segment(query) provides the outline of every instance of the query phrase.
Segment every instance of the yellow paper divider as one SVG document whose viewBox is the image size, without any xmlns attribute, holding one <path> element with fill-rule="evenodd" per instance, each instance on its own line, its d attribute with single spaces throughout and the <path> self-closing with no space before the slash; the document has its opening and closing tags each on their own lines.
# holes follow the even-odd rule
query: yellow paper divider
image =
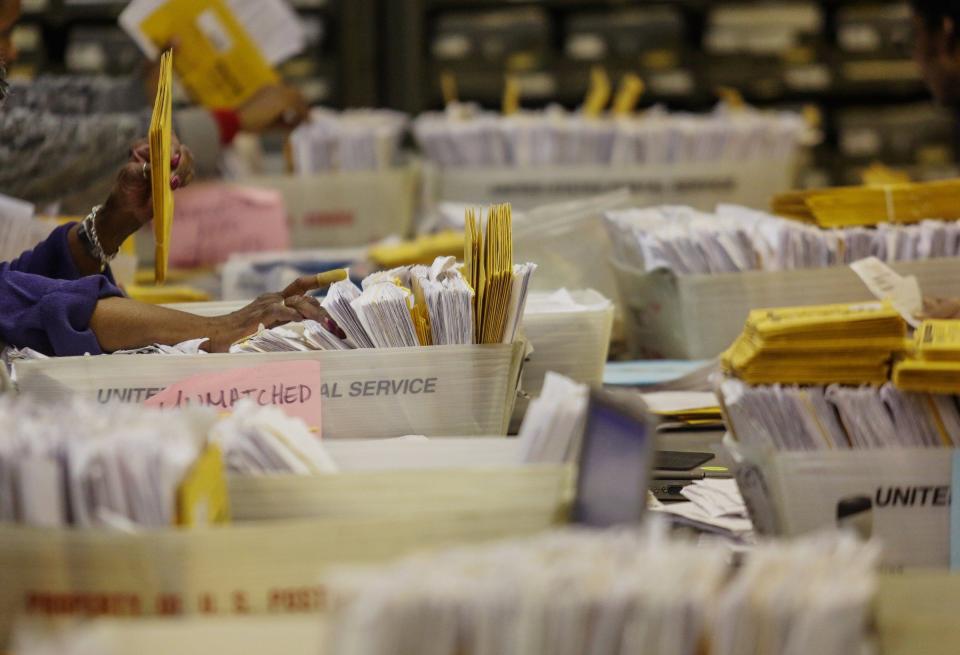
<svg viewBox="0 0 960 655">
<path fill-rule="evenodd" d="M 600 66 L 596 66 L 591 69 L 590 80 L 590 85 L 584 102 L 583 111 L 586 116 L 593 117 L 599 117 L 603 110 L 607 105 L 611 97 L 612 89 L 608 74 L 604 68 Z"/>
<path fill-rule="evenodd" d="M 641 78 L 635 74 L 629 73 L 621 78 L 615 98 L 612 111 L 614 115 L 621 116 L 626 116 L 632 113 L 635 109 L 645 90 L 645 85 Z"/>
<path fill-rule="evenodd" d="M 419 342 L 421 346 L 433 345 L 432 336 L 432 331 L 429 316 L 429 311 L 423 290 L 418 278 L 411 276 L 411 284 L 414 303 L 410 309 L 411 316 L 417 336 Z"/>
<path fill-rule="evenodd" d="M 159 284 L 165 281 L 168 266 L 169 246 L 173 216 L 173 196 L 170 187 L 172 147 L 172 51 L 166 51 L 161 55 L 159 83 L 149 130 L 149 142 L 155 243 L 155 281 Z"/>
<path fill-rule="evenodd" d="M 742 94 L 738 89 L 727 86 L 720 86 L 716 88 L 716 95 L 733 110 L 740 111 L 744 110 L 748 106 Z"/>
<path fill-rule="evenodd" d="M 504 80 L 504 87 L 502 101 L 502 113 L 505 115 L 511 115 L 517 113 L 520 107 L 520 88 L 519 81 L 516 75 L 508 74 Z"/>
<path fill-rule="evenodd" d="M 229 496 L 224 467 L 222 452 L 217 445 L 208 445 L 180 485 L 177 491 L 177 524 L 183 526 L 195 526 L 230 523 Z"/>
<path fill-rule="evenodd" d="M 450 105 L 458 102 L 458 86 L 456 77 L 454 73 L 448 70 L 444 70 L 440 75 L 440 86 L 445 105 Z"/>
<path fill-rule="evenodd" d="M 141 24 L 142 31 L 159 47 L 163 47 L 176 38 L 179 44 L 177 51 L 177 74 L 193 99 L 207 108 L 236 108 L 248 100 L 260 89 L 279 82 L 279 76 L 262 54 L 249 34 L 223 0 L 168 0 Z"/>
</svg>

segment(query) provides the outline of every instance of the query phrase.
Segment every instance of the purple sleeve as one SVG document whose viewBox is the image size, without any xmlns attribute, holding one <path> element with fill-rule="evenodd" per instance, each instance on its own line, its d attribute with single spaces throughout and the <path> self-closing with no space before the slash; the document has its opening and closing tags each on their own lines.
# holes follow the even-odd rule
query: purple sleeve
<svg viewBox="0 0 960 655">
<path fill-rule="evenodd" d="M 59 280 L 76 280 L 82 277 L 76 266 L 69 248 L 68 237 L 69 232 L 76 223 L 70 223 L 58 227 L 52 231 L 48 238 L 39 244 L 32 250 L 26 251 L 9 264 L 9 270 L 38 275 Z M 103 274 L 111 284 L 116 284 L 109 266 Z"/>
<path fill-rule="evenodd" d="M 93 275 L 71 280 L 56 279 L 13 269 L 11 265 L 0 263 L 0 340 L 16 347 L 29 347 L 51 356 L 81 355 L 85 353 L 98 354 L 102 352 L 98 342 L 89 325 L 91 317 L 100 298 L 123 295 L 105 275 Z"/>
</svg>

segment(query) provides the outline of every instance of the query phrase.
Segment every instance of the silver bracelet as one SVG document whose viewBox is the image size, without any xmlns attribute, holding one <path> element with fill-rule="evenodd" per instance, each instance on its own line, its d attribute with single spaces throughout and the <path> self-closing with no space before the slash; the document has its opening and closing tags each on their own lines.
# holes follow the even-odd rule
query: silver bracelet
<svg viewBox="0 0 960 655">
<path fill-rule="evenodd" d="M 107 254 L 104 250 L 98 236 L 96 228 L 96 219 L 102 209 L 102 205 L 96 205 L 91 211 L 83 220 L 81 224 L 81 236 L 87 237 L 84 240 L 90 255 L 95 259 L 100 262 L 102 270 L 114 259 L 117 253 Z"/>
</svg>

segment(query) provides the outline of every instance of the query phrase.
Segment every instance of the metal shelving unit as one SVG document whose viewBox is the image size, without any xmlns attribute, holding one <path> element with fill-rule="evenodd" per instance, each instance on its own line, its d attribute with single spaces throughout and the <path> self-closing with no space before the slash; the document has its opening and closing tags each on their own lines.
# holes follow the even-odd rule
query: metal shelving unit
<svg viewBox="0 0 960 655">
<path fill-rule="evenodd" d="M 302 88 L 309 99 L 319 104 L 337 107 L 364 105 L 371 106 L 379 103 L 375 48 L 377 0 L 302 0 L 293 4 L 306 22 L 322 25 L 322 38 L 300 56 L 280 67 L 286 78 Z M 127 2 L 83 2 L 79 4 L 63 0 L 40 0 L 27 6 L 18 28 L 30 32 L 23 40 L 30 43 L 36 40 L 37 49 L 22 53 L 23 62 L 11 72 L 26 75 L 48 73 L 103 73 L 121 75 L 136 74 L 143 61 L 139 52 L 117 25 L 117 18 Z M 78 35 L 87 42 L 77 45 Z"/>
<path fill-rule="evenodd" d="M 920 174 L 941 175 L 956 159 L 954 117 L 934 107 L 909 58 L 909 15 L 899 19 L 898 1 L 821 0 L 817 2 L 753 0 L 687 0 L 661 1 L 615 0 L 381 0 L 383 98 L 387 105 L 412 113 L 443 106 L 439 80 L 442 71 L 456 76 L 461 98 L 492 108 L 498 107 L 505 74 L 512 73 L 520 80 L 524 107 L 538 107 L 554 101 L 571 108 L 581 103 L 588 86 L 591 66 L 603 65 L 614 81 L 625 72 L 639 73 L 649 84 L 643 104 L 662 103 L 673 109 L 707 111 L 716 103 L 715 88 L 722 84 L 736 87 L 751 104 L 774 108 L 818 107 L 823 117 L 824 145 L 814 154 L 819 179 L 836 183 L 854 181 L 856 168 L 871 162 L 869 125 L 860 129 L 860 150 L 854 157 L 846 147 L 857 140 L 847 116 L 863 107 L 878 109 L 878 113 L 915 112 L 917 120 L 927 125 L 939 121 L 940 130 L 926 129 L 924 137 L 942 140 L 944 152 L 921 161 L 902 157 L 910 148 L 888 146 L 885 140 L 896 138 L 885 125 L 874 129 L 873 137 L 880 141 L 875 158 Z M 741 53 L 721 54 L 709 48 L 713 13 L 735 6 L 780 7 L 787 5 L 815 7 L 820 17 L 818 29 L 774 57 Z M 673 55 L 665 58 L 662 49 L 626 57 L 594 42 L 595 49 L 607 52 L 594 57 L 570 57 L 571 36 L 576 17 L 584 15 L 611 16 L 611 31 L 623 12 L 665 7 L 681 18 L 683 27 Z M 512 40 L 518 51 L 491 58 L 469 48 L 470 32 L 482 32 L 482 13 L 533 10 L 541 17 L 546 35 L 546 48 L 540 35 Z M 857 24 L 848 12 L 865 11 L 864 5 L 893 8 L 892 18 Z M 859 42 L 876 40 L 877 49 L 858 52 L 849 50 Z M 511 28 L 506 20 L 502 29 L 491 37 L 506 42 Z M 916 142 L 916 151 L 934 152 L 930 143 Z M 584 38 L 585 53 L 590 54 L 590 39 Z M 460 22 L 455 29 L 449 28 L 452 16 Z M 461 60 L 455 56 L 458 47 L 466 53 Z M 895 152 L 900 159 L 884 159 Z"/>
</svg>

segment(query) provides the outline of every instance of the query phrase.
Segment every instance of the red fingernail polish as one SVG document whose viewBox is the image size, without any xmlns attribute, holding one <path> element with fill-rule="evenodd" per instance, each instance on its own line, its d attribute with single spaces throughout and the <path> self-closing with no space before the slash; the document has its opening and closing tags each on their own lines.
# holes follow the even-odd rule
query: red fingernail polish
<svg viewBox="0 0 960 655">
<path fill-rule="evenodd" d="M 175 168 L 180 165 L 179 164 L 181 159 L 181 154 L 179 153 L 173 157 L 171 164 Z"/>
<path fill-rule="evenodd" d="M 179 177 L 179 176 L 174 176 L 172 180 L 171 181 L 171 190 L 175 190 L 180 187 L 181 181 Z"/>
</svg>

